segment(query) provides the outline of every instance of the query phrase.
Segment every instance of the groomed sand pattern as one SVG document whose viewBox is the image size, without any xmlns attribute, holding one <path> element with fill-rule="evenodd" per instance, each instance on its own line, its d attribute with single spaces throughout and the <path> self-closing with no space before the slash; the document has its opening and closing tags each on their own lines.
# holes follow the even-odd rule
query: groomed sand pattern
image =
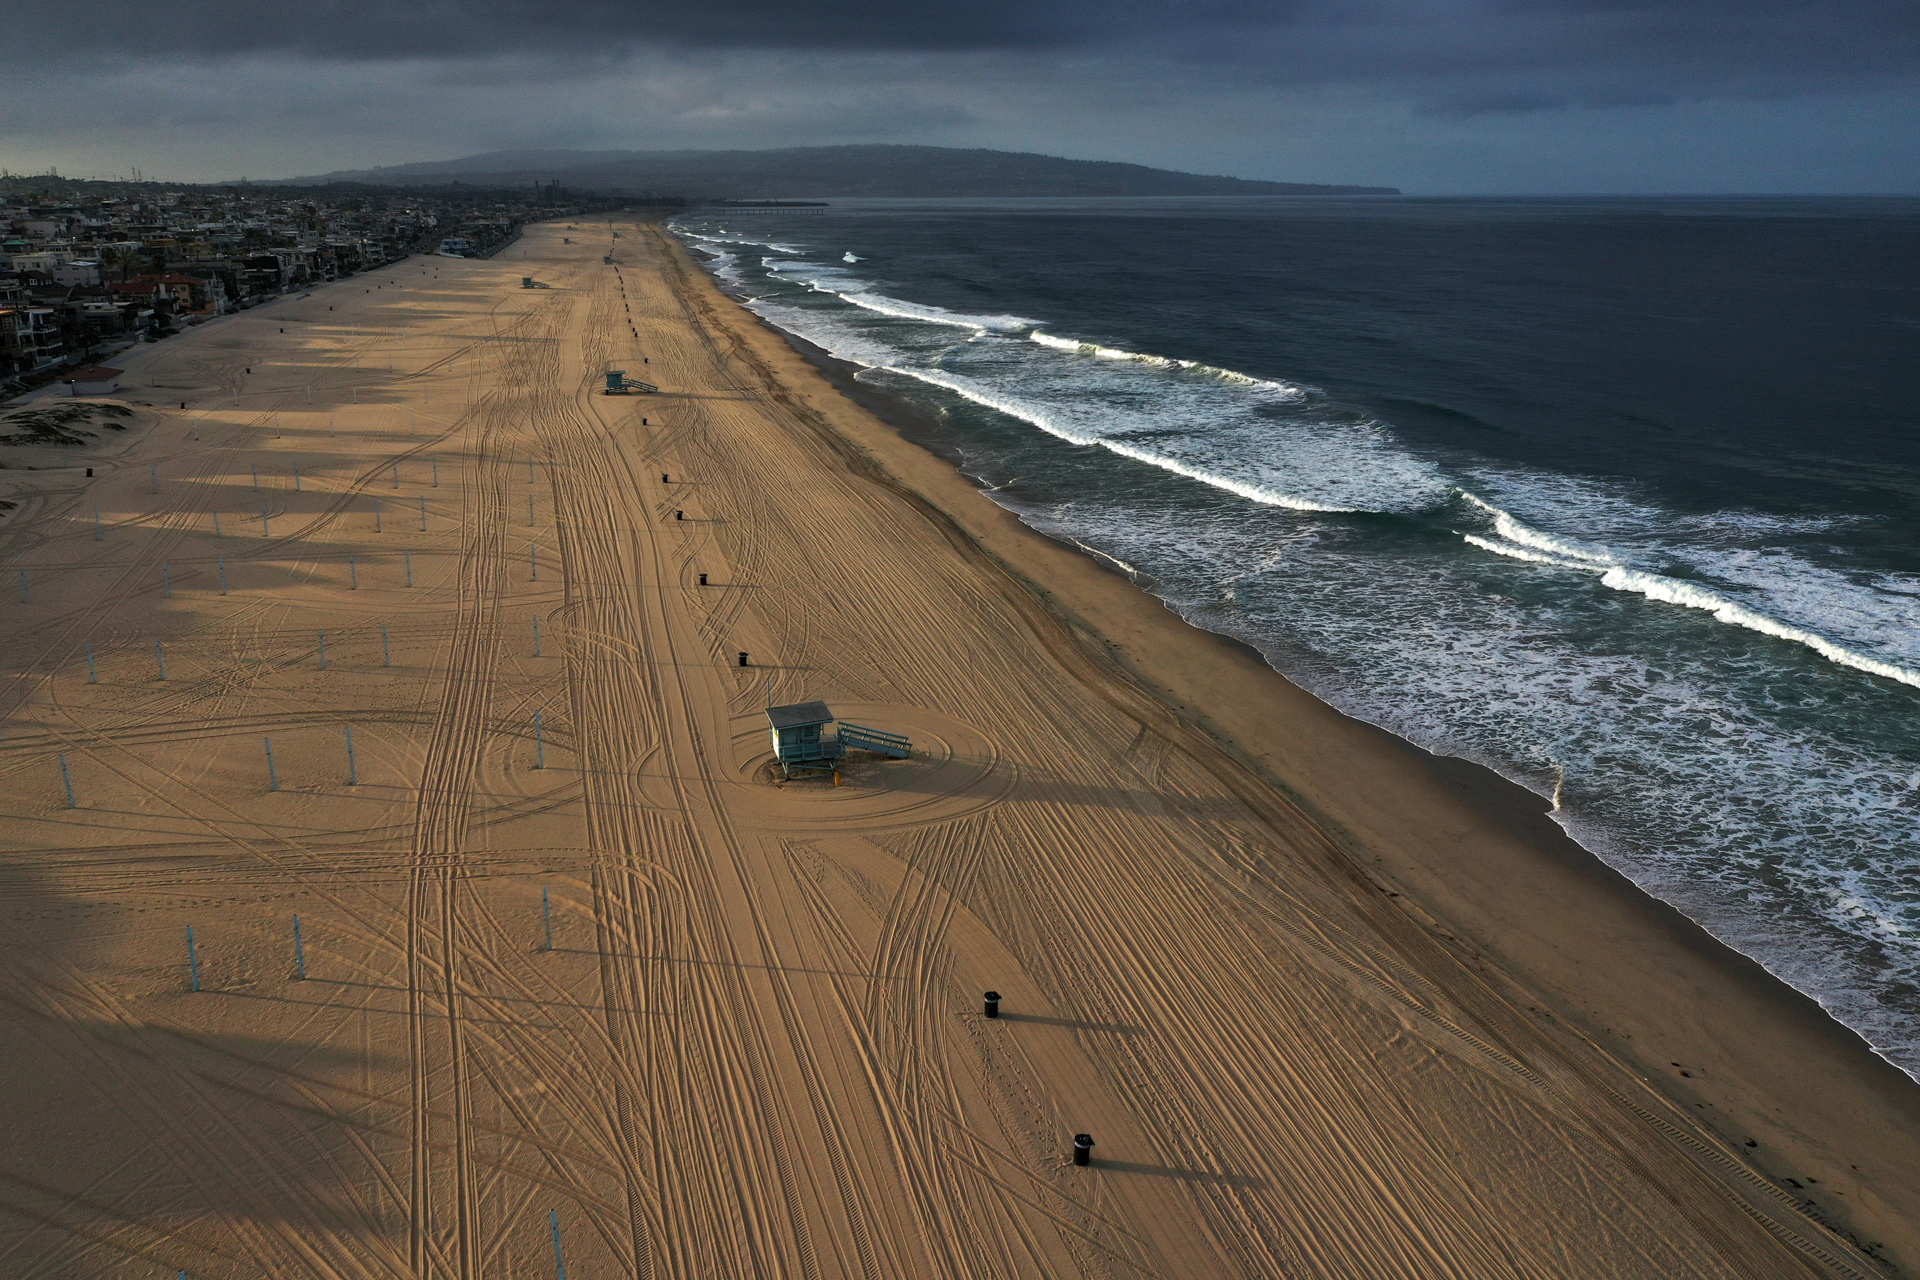
<svg viewBox="0 0 1920 1280">
<path fill-rule="evenodd" d="M 235 317 L 121 359 L 141 420 L 84 454 L 13 451 L 48 474 L 6 476 L 23 505 L 0 525 L 0 555 L 29 596 L 6 610 L 1 1010 L 0 1273 L 25 1277 L 527 1278 L 554 1274 L 549 1214 L 556 1212 L 570 1277 L 1063 1277 L 1811 1277 L 1874 1270 L 1692 1118 L 1580 1037 L 1540 1020 L 1379 890 L 1294 804 L 1141 690 L 927 500 L 887 477 L 841 427 L 858 419 L 654 229 L 626 224 L 538 228 L 496 262 L 417 259 Z M 858 760 L 842 785 L 771 782 L 762 707 L 815 699 L 916 742 L 911 761 Z M 600 396 L 608 366 L 660 385 L 659 396 Z M 1070 1166 L 1075 1131 L 1097 1138 L 1093 1167 Z M 203 990 L 189 991 L 186 928 L 193 927 Z M 307 978 L 295 975 L 293 916 L 300 916 Z M 1005 1017 L 981 1017 L 984 990 L 1003 993 Z"/>
</svg>

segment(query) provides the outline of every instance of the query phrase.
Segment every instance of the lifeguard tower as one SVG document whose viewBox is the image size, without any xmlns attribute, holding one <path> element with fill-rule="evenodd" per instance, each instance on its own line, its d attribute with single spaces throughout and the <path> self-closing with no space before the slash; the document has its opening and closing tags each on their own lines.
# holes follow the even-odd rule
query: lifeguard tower
<svg viewBox="0 0 1920 1280">
<path fill-rule="evenodd" d="M 658 387 L 652 384 L 626 378 L 624 370 L 607 370 L 605 374 L 605 389 L 603 395 L 622 395 L 635 392 L 646 393 L 658 393 Z"/>
<path fill-rule="evenodd" d="M 840 721 L 838 734 L 823 735 L 824 727 L 837 722 L 825 702 L 814 702 L 767 708 L 771 741 L 787 778 L 803 773 L 838 773 L 839 762 L 850 747 L 904 760 L 910 756 L 910 743 L 907 737 Z"/>
</svg>

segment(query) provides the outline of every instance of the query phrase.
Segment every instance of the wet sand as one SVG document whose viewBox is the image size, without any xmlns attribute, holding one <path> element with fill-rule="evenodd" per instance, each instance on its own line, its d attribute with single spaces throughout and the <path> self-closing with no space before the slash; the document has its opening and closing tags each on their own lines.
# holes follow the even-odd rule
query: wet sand
<svg viewBox="0 0 1920 1280">
<path fill-rule="evenodd" d="M 572 1276 L 1784 1276 L 1885 1274 L 1850 1239 L 1914 1258 L 1916 1090 L 1815 1010 L 1569 845 L 1526 794 L 1342 718 L 1094 563 L 1023 528 L 940 460 L 849 400 L 651 228 L 539 228 L 494 262 L 419 259 L 217 322 L 118 360 L 141 419 L 83 451 L 2 449 L 0 559 L 29 597 L 6 612 L 1 983 L 0 1270 L 34 1276 L 496 1277 L 551 1274 L 556 1219 Z M 817 698 L 842 718 L 911 737 L 912 759 L 853 758 L 841 784 L 775 781 L 763 708 Z M 660 385 L 654 396 L 598 395 L 607 366 Z M 1078 1131 L 1098 1140 L 1090 1169 L 1067 1158 Z"/>
</svg>

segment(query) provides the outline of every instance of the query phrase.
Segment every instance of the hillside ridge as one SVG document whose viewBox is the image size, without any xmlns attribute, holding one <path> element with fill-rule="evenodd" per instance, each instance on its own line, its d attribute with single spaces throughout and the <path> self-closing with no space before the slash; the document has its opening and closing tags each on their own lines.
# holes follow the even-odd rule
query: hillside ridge
<svg viewBox="0 0 1920 1280">
<path fill-rule="evenodd" d="M 381 185 L 421 185 L 439 182 L 512 187 L 557 181 L 573 192 L 718 198 L 1083 196 L 1400 194 L 1396 187 L 1278 182 L 1182 172 L 1123 162 L 1069 159 L 1035 153 L 895 144 L 861 144 L 760 150 L 582 151 L 555 149 L 502 150 L 458 158 L 335 172 L 276 180 L 279 185 L 308 185 L 347 182 Z"/>
</svg>

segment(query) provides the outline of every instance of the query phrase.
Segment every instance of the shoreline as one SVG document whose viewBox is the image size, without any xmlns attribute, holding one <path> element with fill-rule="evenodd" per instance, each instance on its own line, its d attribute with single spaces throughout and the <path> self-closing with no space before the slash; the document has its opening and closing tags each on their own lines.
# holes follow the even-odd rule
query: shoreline
<svg viewBox="0 0 1920 1280">
<path fill-rule="evenodd" d="M 1351 858 L 1354 867 L 1476 966 L 1554 1006 L 1550 1014 L 1708 1127 L 1757 1172 L 1790 1193 L 1879 1262 L 1920 1260 L 1920 1155 L 1907 1135 L 1920 1133 L 1920 1084 L 1822 1006 L 1605 862 L 1550 819 L 1550 802 L 1484 764 L 1436 753 L 1330 706 L 1291 681 L 1249 643 L 1194 625 L 1139 583 L 1086 549 L 1047 536 L 992 500 L 940 439 L 934 417 L 914 403 L 856 381 L 859 368 L 759 317 L 700 268 L 695 250 L 661 229 L 701 282 L 784 348 L 836 395 L 863 410 L 923 465 L 865 435 L 849 441 L 942 514 L 1069 625 L 1096 638 L 1138 686 L 1291 798 Z M 1150 660 L 1162 650 L 1191 650 L 1198 636 L 1246 696 L 1232 707 L 1194 697 L 1193 681 Z M 1314 759 L 1258 719 L 1263 706 L 1339 745 L 1331 759 Z M 1362 796 L 1342 769 L 1388 781 L 1379 797 Z M 1437 829 L 1421 827 L 1436 809 L 1445 814 Z"/>
<path fill-rule="evenodd" d="M 1615 890 L 1642 899 L 1655 914 L 1670 917 L 1672 926 L 1698 934 L 1709 949 L 1724 953 L 1724 963 L 1758 970 L 1758 979 L 1780 986 L 1792 1000 L 1810 1005 L 1846 1042 L 1875 1056 L 1920 1088 L 1920 1078 L 1880 1052 L 1865 1036 L 1830 1013 L 1817 999 L 1770 971 L 1763 962 L 1720 938 L 1710 927 L 1632 879 L 1551 819 L 1552 802 L 1490 765 L 1466 757 L 1433 751 L 1402 735 L 1343 710 L 1305 688 L 1271 662 L 1257 646 L 1234 635 L 1209 629 L 1187 618 L 1133 574 L 1100 551 L 1026 525 L 1035 535 L 1077 554 L 1154 599 L 1194 631 L 1267 667 L 1274 675 L 1358 729 L 1378 733 L 1409 752 L 1451 785 L 1475 796 L 1474 805 L 1527 839 L 1539 842 L 1543 853 L 1568 860 L 1579 871 L 1588 863 L 1596 880 L 1617 882 Z M 927 429 L 934 416 L 911 400 L 859 382 L 855 375 L 865 368 L 761 319 L 843 394 L 901 434 L 905 440 L 943 459 L 970 481 L 980 480 L 964 469 L 962 456 Z"/>
<path fill-rule="evenodd" d="M 722 294 L 657 226 L 616 241 L 622 262 L 533 226 L 524 252 L 552 289 L 520 290 L 521 261 L 423 262 L 382 291 L 339 291 L 138 356 L 133 383 L 182 393 L 92 481 L 54 476 L 10 543 L 24 586 L 12 630 L 4 974 L 16 1195 L 1 1213 L 16 1250 L 78 1280 L 148 1267 L 196 1274 L 483 1270 L 559 1233 L 581 1274 L 941 1275 L 957 1280 L 1449 1277 L 1453 1280 L 1870 1280 L 1917 1258 L 1911 1100 L 1675 921 L 1655 922 L 1509 789 L 1339 715 L 1081 551 L 1038 535 Z M 767 708 L 810 704 L 912 742 L 906 757 L 850 751 L 841 777 L 774 786 Z M 658 394 L 605 396 L 604 369 L 646 363 Z M 227 368 L 268 399 L 231 398 Z"/>
</svg>

